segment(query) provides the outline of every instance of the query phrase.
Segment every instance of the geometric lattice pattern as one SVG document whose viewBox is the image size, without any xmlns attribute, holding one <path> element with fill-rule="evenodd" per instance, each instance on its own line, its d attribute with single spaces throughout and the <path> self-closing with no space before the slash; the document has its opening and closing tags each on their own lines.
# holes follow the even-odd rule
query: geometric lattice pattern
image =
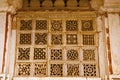
<svg viewBox="0 0 120 80">
<path fill-rule="evenodd" d="M 63 64 L 51 64 L 50 67 L 50 75 L 53 76 L 62 76 L 63 74 Z"/>
<path fill-rule="evenodd" d="M 96 76 L 96 65 L 94 64 L 83 64 L 84 76 L 87 76 L 90 77 L 88 76 L 92 77 Z"/>
<path fill-rule="evenodd" d="M 18 75 L 21 76 L 26 76 L 30 75 L 30 63 L 21 63 L 19 64 L 18 65 Z"/>
<path fill-rule="evenodd" d="M 34 74 L 36 76 L 46 76 L 47 74 L 47 64 L 45 63 L 35 63 Z"/>
<path fill-rule="evenodd" d="M 67 20 L 66 23 L 66 31 L 77 31 L 78 29 L 78 21 L 76 20 Z"/>
<path fill-rule="evenodd" d="M 36 30 L 47 30 L 47 20 L 36 20 Z"/>
<path fill-rule="evenodd" d="M 83 35 L 83 45 L 94 45 L 95 41 L 94 43 L 94 35 Z"/>
<path fill-rule="evenodd" d="M 83 60 L 86 61 L 92 61 L 90 60 L 95 61 L 95 54 L 94 50 L 88 49 L 87 50 L 83 49 Z"/>
<path fill-rule="evenodd" d="M 56 45 L 61 45 L 62 43 L 62 34 L 52 34 L 51 41 L 52 41 L 51 44 Z"/>
<path fill-rule="evenodd" d="M 56 14 L 54 17 L 53 14 L 47 15 L 40 13 L 39 15 L 35 15 L 33 18 L 33 14 L 30 16 L 25 17 L 25 19 L 21 18 L 23 17 L 21 16 L 16 19 L 18 20 L 17 23 L 18 27 L 17 30 L 18 37 L 17 35 L 16 53 L 16 64 L 17 66 L 15 68 L 16 72 L 15 72 L 17 76 L 22 77 L 67 77 L 65 76 L 74 77 L 78 77 L 82 76 L 89 77 L 93 77 L 98 75 L 98 67 L 97 52 L 97 47 L 96 43 L 97 35 L 96 26 L 93 25 L 93 21 L 95 21 L 91 18 L 87 19 L 89 20 L 84 20 L 88 18 L 87 17 L 82 20 L 82 18 L 75 18 L 80 16 L 75 15 L 74 19 L 72 14 L 70 18 L 68 18 L 69 14 L 65 16 L 64 14 L 61 18 L 59 18 L 63 13 L 57 16 L 56 11 L 54 14 Z M 43 0 L 39 0 L 41 4 L 41 2 Z M 57 0 L 51 0 L 53 2 Z M 67 18 L 63 18 L 66 17 L 68 17 Z"/>
<path fill-rule="evenodd" d="M 66 38 L 67 41 L 67 44 L 77 44 L 77 34 L 67 34 L 66 36 L 67 40 Z"/>
<path fill-rule="evenodd" d="M 19 48 L 18 56 L 18 60 L 29 60 L 30 58 L 30 48 Z"/>
<path fill-rule="evenodd" d="M 79 64 L 67 64 L 67 75 L 70 76 L 79 76 Z"/>
<path fill-rule="evenodd" d="M 51 49 L 51 60 L 62 60 L 62 49 Z"/>
<path fill-rule="evenodd" d="M 34 48 L 34 60 L 45 60 L 46 58 L 46 48 Z"/>
<path fill-rule="evenodd" d="M 82 31 L 92 31 L 93 30 L 92 21 L 93 20 L 83 20 L 81 21 L 82 23 Z"/>
<path fill-rule="evenodd" d="M 62 20 L 52 20 L 51 23 L 51 31 L 62 31 Z"/>
<path fill-rule="evenodd" d="M 32 20 L 21 20 L 20 23 L 20 30 L 32 30 Z"/>
<path fill-rule="evenodd" d="M 78 54 L 78 50 L 72 49 L 68 50 L 67 51 L 67 60 L 77 60 L 79 55 Z"/>
<path fill-rule="evenodd" d="M 19 43 L 22 45 L 23 44 L 31 44 L 31 34 L 29 33 L 23 33 L 25 34 L 21 33 L 20 35 L 20 39 Z"/>
<path fill-rule="evenodd" d="M 47 43 L 47 33 L 35 33 L 35 44 L 40 45 L 48 44 Z"/>
</svg>

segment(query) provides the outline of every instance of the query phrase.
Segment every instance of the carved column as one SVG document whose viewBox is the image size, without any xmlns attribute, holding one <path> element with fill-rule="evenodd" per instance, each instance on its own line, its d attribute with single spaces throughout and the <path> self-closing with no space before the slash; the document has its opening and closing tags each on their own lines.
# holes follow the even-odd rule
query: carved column
<svg viewBox="0 0 120 80">
<path fill-rule="evenodd" d="M 104 13 L 103 16 L 105 29 L 106 39 L 106 50 L 108 62 L 108 75 L 116 75 L 120 74 L 120 52 L 119 54 L 120 48 L 120 34 L 119 36 L 120 32 L 120 14 L 119 16 L 120 12 L 120 9 L 117 7 L 110 6 L 108 7 L 103 7 L 101 8 Z"/>
<path fill-rule="evenodd" d="M 13 55 L 14 55 L 11 51 L 11 45 L 15 45 L 13 44 L 12 44 L 11 40 L 13 35 L 15 34 L 11 34 L 12 29 L 11 31 L 12 23 L 12 18 L 13 12 L 14 14 L 16 9 L 12 6 L 8 6 L 8 2 L 7 4 L 6 0 L 1 0 L 0 3 L 0 75 L 3 74 L 6 76 L 10 74 L 11 76 L 10 72 L 11 73 L 9 69 L 10 67 L 12 70 L 13 67 L 11 66 L 15 64 L 11 64 L 10 60 L 11 61 L 14 62 L 13 59 Z"/>
</svg>

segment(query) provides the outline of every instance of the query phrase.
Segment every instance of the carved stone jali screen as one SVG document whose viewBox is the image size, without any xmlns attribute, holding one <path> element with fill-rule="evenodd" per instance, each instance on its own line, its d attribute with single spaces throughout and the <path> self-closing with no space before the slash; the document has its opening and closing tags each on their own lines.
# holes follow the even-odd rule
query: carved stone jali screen
<svg viewBox="0 0 120 80">
<path fill-rule="evenodd" d="M 44 77 L 66 77 L 64 76 L 73 77 L 78 77 L 76 76 L 83 77 L 81 76 L 90 77 L 95 77 L 99 76 L 98 61 L 98 33 L 96 23 L 96 14 L 93 12 L 75 12 L 71 13 L 67 12 L 31 12 L 27 13 L 23 12 L 19 12 L 16 17 L 17 21 L 17 35 L 16 54 L 15 75 L 16 76 L 20 76 L 25 77 L 23 76 Z"/>
</svg>

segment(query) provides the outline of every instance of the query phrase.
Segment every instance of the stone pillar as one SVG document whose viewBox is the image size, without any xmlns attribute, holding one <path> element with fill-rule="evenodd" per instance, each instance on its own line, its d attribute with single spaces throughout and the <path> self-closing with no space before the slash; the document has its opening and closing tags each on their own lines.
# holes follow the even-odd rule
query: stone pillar
<svg viewBox="0 0 120 80">
<path fill-rule="evenodd" d="M 104 22 L 101 14 L 98 13 L 97 22 L 98 31 L 99 39 L 99 48 L 98 46 L 99 50 L 98 48 L 99 52 L 98 50 L 99 54 L 99 59 L 98 57 L 99 61 L 99 65 L 100 71 L 99 69 L 100 75 L 100 76 L 103 80 L 104 78 L 104 77 L 107 73 L 108 71 L 106 65 L 107 67 L 107 61 L 106 48 L 105 35 L 105 28 L 103 24 L 104 24 Z"/>
<path fill-rule="evenodd" d="M 6 19 L 7 13 L 5 12 L 0 12 L 0 73 L 3 73 L 4 72 L 5 62 L 5 54 L 6 56 L 5 51 L 5 45 L 6 45 L 5 43 L 6 39 L 5 41 L 6 35 L 7 34 L 6 31 L 7 31 L 6 26 L 7 26 L 6 23 Z"/>
<path fill-rule="evenodd" d="M 14 62 L 15 57 L 14 59 L 14 57 L 15 55 L 13 51 L 16 51 L 12 49 L 14 48 L 12 47 L 14 47 L 15 50 L 15 39 L 16 35 L 15 31 L 13 31 L 11 30 L 12 24 L 12 19 L 13 13 L 15 13 L 16 8 L 15 10 L 14 6 L 8 6 L 8 2 L 7 4 L 6 0 L 0 0 L 0 75 L 4 75 L 3 74 L 6 76 L 10 75 L 11 76 L 13 75 L 14 67 L 13 68 Z M 12 80 L 11 78 L 10 80 Z"/>
<path fill-rule="evenodd" d="M 108 14 L 108 18 L 109 24 L 108 22 L 109 28 L 110 41 L 111 47 L 110 46 L 111 50 L 111 54 L 112 58 L 111 56 L 112 60 L 112 65 L 113 69 L 112 67 L 113 71 L 113 74 L 120 74 L 120 16 L 118 12 L 114 12 L 116 13 L 110 13 Z"/>
<path fill-rule="evenodd" d="M 110 7 L 105 7 L 103 8 L 102 6 L 102 11 L 104 12 L 103 17 L 104 24 L 105 28 L 105 32 L 106 38 L 105 36 L 106 40 L 106 51 L 108 62 L 108 75 L 120 75 L 120 8 L 115 7 L 111 6 L 113 7 L 108 6 Z"/>
</svg>

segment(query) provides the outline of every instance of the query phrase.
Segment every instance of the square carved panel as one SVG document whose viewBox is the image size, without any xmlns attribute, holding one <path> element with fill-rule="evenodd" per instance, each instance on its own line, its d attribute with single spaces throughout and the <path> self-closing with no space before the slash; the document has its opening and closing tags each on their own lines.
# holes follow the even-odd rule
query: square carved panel
<svg viewBox="0 0 120 80">
<path fill-rule="evenodd" d="M 45 60 L 46 58 L 46 48 L 34 48 L 34 60 Z"/>
<path fill-rule="evenodd" d="M 83 35 L 83 45 L 94 45 L 95 44 L 94 35 Z"/>
<path fill-rule="evenodd" d="M 52 20 L 51 23 L 51 31 L 62 31 L 63 27 L 62 29 L 62 20 Z"/>
<path fill-rule="evenodd" d="M 35 33 L 35 44 L 38 45 L 46 45 L 47 43 L 47 33 Z"/>
<path fill-rule="evenodd" d="M 77 34 L 66 34 L 66 40 L 67 44 L 77 44 L 78 43 L 77 40 Z"/>
<path fill-rule="evenodd" d="M 52 34 L 51 39 L 51 44 L 54 45 L 62 45 L 63 44 L 62 41 L 62 34 Z"/>
<path fill-rule="evenodd" d="M 45 63 L 35 63 L 34 66 L 34 75 L 37 76 L 47 76 L 47 64 Z"/>
<path fill-rule="evenodd" d="M 51 49 L 51 60 L 62 60 L 62 49 Z"/>
<path fill-rule="evenodd" d="M 67 75 L 70 76 L 79 76 L 79 64 L 67 64 Z"/>
<path fill-rule="evenodd" d="M 81 21 L 82 25 L 82 31 L 93 31 L 93 24 L 92 20 L 83 20 Z"/>
<path fill-rule="evenodd" d="M 20 30 L 32 30 L 32 20 L 21 20 L 20 23 Z"/>
<path fill-rule="evenodd" d="M 29 60 L 30 58 L 30 48 L 18 48 L 18 60 Z"/>
<path fill-rule="evenodd" d="M 95 50 L 89 49 L 83 49 L 83 60 L 86 61 L 92 61 L 90 60 L 95 61 Z"/>
<path fill-rule="evenodd" d="M 66 31 L 78 31 L 78 21 L 76 20 L 67 20 L 66 23 Z"/>
<path fill-rule="evenodd" d="M 30 74 L 31 67 L 30 69 L 31 65 L 30 63 L 21 63 L 17 64 L 18 66 L 18 71 L 17 69 L 18 73 L 16 73 L 20 76 L 29 76 Z"/>
<path fill-rule="evenodd" d="M 84 76 L 88 76 L 95 77 L 97 73 L 95 72 L 97 72 L 96 69 L 96 65 L 94 64 L 83 64 Z"/>
<path fill-rule="evenodd" d="M 78 54 L 78 50 L 74 49 L 68 49 L 67 52 L 67 60 L 78 60 L 79 55 Z"/>
<path fill-rule="evenodd" d="M 21 33 L 20 35 L 20 39 L 19 43 L 22 45 L 25 44 L 29 44 L 30 46 L 31 42 L 31 34 L 29 33 Z"/>
<path fill-rule="evenodd" d="M 36 20 L 36 30 L 47 30 L 47 20 Z"/>
<path fill-rule="evenodd" d="M 50 64 L 50 75 L 53 76 L 63 76 L 63 64 Z"/>
</svg>

